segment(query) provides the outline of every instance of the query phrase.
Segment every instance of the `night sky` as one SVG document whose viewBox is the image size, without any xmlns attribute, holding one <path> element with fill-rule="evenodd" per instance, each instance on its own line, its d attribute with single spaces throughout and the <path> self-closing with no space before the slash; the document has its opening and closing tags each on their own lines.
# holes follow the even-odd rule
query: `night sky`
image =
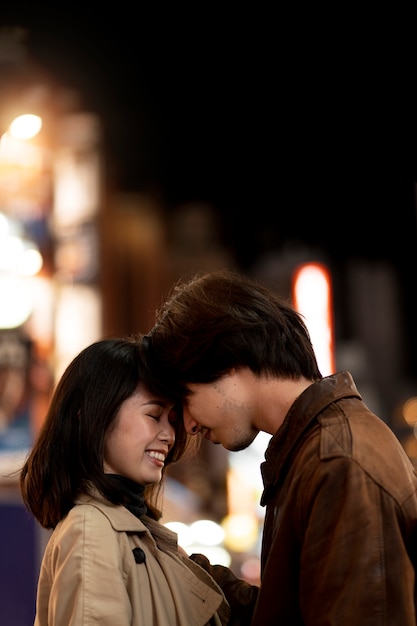
<svg viewBox="0 0 417 626">
<path fill-rule="evenodd" d="M 221 212 L 224 242 L 232 248 L 243 269 L 251 268 L 260 254 L 289 244 L 322 248 L 338 264 L 352 258 L 388 261 L 396 268 L 413 330 L 414 283 L 417 264 L 417 227 L 415 189 L 417 170 L 413 63 L 405 63 L 399 52 L 371 37 L 368 31 L 326 31 L 311 27 L 307 15 L 304 22 L 278 20 L 273 11 L 214 8 L 145 10 L 134 5 L 102 7 L 98 15 L 63 4 L 54 10 L 2 4 L 0 26 L 20 25 L 26 29 L 29 55 L 62 84 L 78 91 L 85 109 L 97 113 L 102 121 L 108 170 L 118 190 L 156 192 L 169 212 L 188 201 L 208 201 Z"/>
<path fill-rule="evenodd" d="M 357 36 L 354 43 L 339 33 L 330 40 L 312 36 L 292 25 L 278 26 L 267 11 L 181 11 L 129 9 L 102 8 L 99 15 L 67 8 L 47 9 L 27 7 L 2 5 L 0 25 L 20 25 L 26 28 L 29 55 L 63 84 L 78 90 L 85 108 L 97 112 L 102 120 L 108 164 L 119 188 L 128 191 L 157 191 L 165 205 L 171 209 L 188 200 L 207 200 L 217 207 L 223 217 L 225 238 L 239 250 L 244 263 L 250 264 L 264 246 L 278 246 L 291 241 L 323 246 L 330 254 L 342 259 L 352 255 L 403 263 L 413 262 L 417 228 L 415 194 L 416 168 L 415 119 L 412 75 L 398 69 L 396 57 L 363 50 Z"/>
</svg>

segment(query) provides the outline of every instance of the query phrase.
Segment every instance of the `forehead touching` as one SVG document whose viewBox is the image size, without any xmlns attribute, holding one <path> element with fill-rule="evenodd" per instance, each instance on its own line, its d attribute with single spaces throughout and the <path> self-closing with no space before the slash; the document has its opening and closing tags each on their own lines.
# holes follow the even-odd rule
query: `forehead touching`
<svg viewBox="0 0 417 626">
<path fill-rule="evenodd" d="M 143 404 L 144 407 L 153 408 L 161 415 L 167 410 L 170 423 L 174 423 L 182 417 L 182 406 L 178 403 L 158 397 L 150 396 Z"/>
</svg>

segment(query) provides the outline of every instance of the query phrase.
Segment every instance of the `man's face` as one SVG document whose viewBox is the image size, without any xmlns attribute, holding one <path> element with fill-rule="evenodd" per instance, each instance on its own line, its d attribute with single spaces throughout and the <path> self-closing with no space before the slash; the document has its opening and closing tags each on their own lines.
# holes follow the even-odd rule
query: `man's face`
<svg viewBox="0 0 417 626">
<path fill-rule="evenodd" d="M 193 434 L 200 432 L 208 440 L 215 444 L 220 444 L 225 448 L 232 451 L 236 451 L 244 449 L 250 445 L 260 431 L 254 427 L 252 411 L 248 386 L 244 384 L 245 379 L 240 370 L 233 370 L 213 383 L 192 383 L 187 385 L 189 393 L 184 403 L 183 412 L 184 424 L 188 433 Z"/>
</svg>

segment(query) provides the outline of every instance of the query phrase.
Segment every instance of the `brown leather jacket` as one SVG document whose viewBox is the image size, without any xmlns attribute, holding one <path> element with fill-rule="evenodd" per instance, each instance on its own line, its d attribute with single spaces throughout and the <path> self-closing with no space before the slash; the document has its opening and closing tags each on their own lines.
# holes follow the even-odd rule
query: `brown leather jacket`
<svg viewBox="0 0 417 626">
<path fill-rule="evenodd" d="M 415 570 L 417 554 L 417 480 L 416 471 L 390 428 L 366 407 L 349 372 L 341 372 L 315 383 L 304 391 L 292 406 L 282 426 L 269 443 L 261 469 L 264 483 L 264 491 L 261 502 L 266 508 L 263 538 L 261 586 L 252 624 L 260 626 L 416 626 L 416 597 Z"/>
</svg>

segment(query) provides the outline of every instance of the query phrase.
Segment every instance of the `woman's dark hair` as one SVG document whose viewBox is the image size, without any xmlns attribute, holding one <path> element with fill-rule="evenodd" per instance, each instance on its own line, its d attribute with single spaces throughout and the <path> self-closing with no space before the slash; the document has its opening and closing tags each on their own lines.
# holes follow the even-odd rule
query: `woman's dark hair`
<svg viewBox="0 0 417 626">
<path fill-rule="evenodd" d="M 138 337 L 126 339 L 113 338 L 97 341 L 80 352 L 67 367 L 59 381 L 53 394 L 47 414 L 37 439 L 20 472 L 20 486 L 24 503 L 44 528 L 54 528 L 73 506 L 77 496 L 88 490 L 88 485 L 94 485 L 104 497 L 115 504 L 124 504 L 125 494 L 119 483 L 103 471 L 104 446 L 105 436 L 111 426 L 122 403 L 132 395 L 143 382 L 142 375 L 145 366 L 141 345 Z M 163 472 L 169 464 L 181 458 L 187 448 L 189 439 L 185 431 L 182 418 L 175 421 L 176 434 L 175 442 L 166 459 Z M 151 516 L 161 516 L 156 506 L 162 486 L 162 482 L 145 488 L 145 497 Z M 178 411 L 182 415 L 180 405 Z"/>
<path fill-rule="evenodd" d="M 213 382 L 232 368 L 248 367 L 257 375 L 267 375 L 298 380 L 303 377 L 316 381 L 322 378 L 307 328 L 301 316 L 290 303 L 281 297 L 277 293 L 249 277 L 230 270 L 222 270 L 197 276 L 186 282 L 178 283 L 165 303 L 157 310 L 155 326 L 143 340 L 148 355 L 149 373 L 149 385 L 173 394 L 187 395 L 187 383 L 202 383 Z"/>
</svg>

